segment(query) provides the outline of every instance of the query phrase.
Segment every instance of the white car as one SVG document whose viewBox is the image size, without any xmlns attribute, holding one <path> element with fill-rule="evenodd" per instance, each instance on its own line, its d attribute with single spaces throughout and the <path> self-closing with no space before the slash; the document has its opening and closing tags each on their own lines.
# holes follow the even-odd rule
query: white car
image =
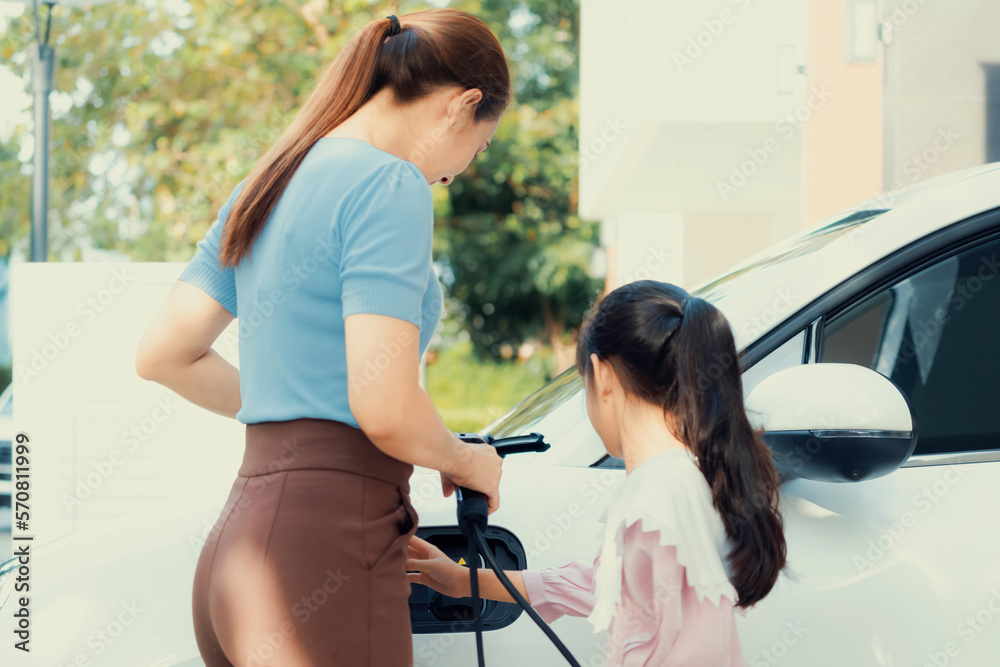
<svg viewBox="0 0 1000 667">
<path fill-rule="evenodd" d="M 1000 232 L 1000 163 L 945 176 L 845 211 L 751 259 L 728 274 L 694 291 L 722 309 L 734 328 L 749 408 L 765 426 L 782 477 L 781 500 L 790 567 L 767 598 L 736 620 L 745 659 L 752 665 L 995 665 L 1000 655 Z M 97 665 L 200 665 L 191 622 L 191 584 L 200 546 L 223 502 L 225 493 L 66 538 L 34 550 L 36 585 L 30 605 L 36 628 L 60 627 L 44 640 L 36 634 L 33 658 L 46 665 L 69 665 L 82 656 Z M 600 543 L 600 515 L 611 491 L 624 478 L 623 462 L 608 456 L 586 418 L 580 378 L 570 369 L 482 431 L 498 438 L 537 432 L 552 446 L 545 452 L 512 454 L 505 458 L 500 509 L 490 516 L 489 543 L 505 568 L 545 567 L 594 558 Z M 411 600 L 416 665 L 475 665 L 475 642 L 467 600 L 450 600 L 416 585 Z M 485 655 L 490 666 L 555 665 L 565 662 L 536 625 L 513 604 L 483 602 Z M 456 526 L 455 499 L 441 497 L 438 473 L 419 467 L 411 480 L 411 493 L 421 521 L 418 534 L 460 558 L 465 546 Z M 551 626 L 582 665 L 603 664 L 604 634 L 594 634 L 585 618 L 563 616 Z M 11 593 L 17 562 L 9 561 L 0 580 L 0 603 Z M 14 605 L 9 600 L 0 611 L 0 625 L 11 628 Z"/>
</svg>

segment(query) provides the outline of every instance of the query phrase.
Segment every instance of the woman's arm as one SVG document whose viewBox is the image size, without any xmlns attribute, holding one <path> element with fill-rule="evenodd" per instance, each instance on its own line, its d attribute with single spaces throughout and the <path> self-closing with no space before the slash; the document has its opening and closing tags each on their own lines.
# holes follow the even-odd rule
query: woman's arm
<svg viewBox="0 0 1000 667">
<path fill-rule="evenodd" d="M 136 350 L 135 367 L 140 377 L 163 384 L 190 402 L 223 416 L 234 417 L 241 406 L 238 370 L 210 348 L 218 336 L 235 319 L 237 302 L 234 269 L 219 266 L 218 250 L 226 218 L 248 179 L 243 179 L 235 188 L 202 239 L 198 243 L 196 252 L 147 328 Z"/>
<path fill-rule="evenodd" d="M 241 405 L 238 370 L 210 347 L 235 317 L 216 300 L 194 285 L 178 280 L 148 326 L 136 350 L 135 367 L 139 376 L 166 386 L 188 401 L 221 415 L 234 418 Z"/>
<path fill-rule="evenodd" d="M 352 193 L 350 207 L 332 228 L 342 247 L 339 268 L 344 325 L 349 409 L 359 426 L 378 448 L 398 460 L 442 471 L 443 494 L 450 495 L 453 482 L 487 494 L 490 513 L 499 507 L 498 489 L 502 460 L 491 445 L 462 443 L 444 424 L 419 381 L 420 326 L 424 326 L 424 298 L 434 274 L 432 263 L 433 233 L 433 200 L 427 181 L 414 164 L 399 160 L 387 162 L 367 175 Z"/>
<path fill-rule="evenodd" d="M 474 447 L 462 441 L 446 427 L 427 393 L 419 384 L 419 329 L 414 324 L 392 316 L 363 313 L 354 313 L 345 318 L 345 339 L 349 406 L 359 426 L 379 449 L 398 460 L 442 471 L 459 483 L 487 494 L 490 514 L 499 507 L 498 488 L 502 461 L 491 446 Z M 445 495 L 450 495 L 452 489 L 444 488 Z"/>
</svg>

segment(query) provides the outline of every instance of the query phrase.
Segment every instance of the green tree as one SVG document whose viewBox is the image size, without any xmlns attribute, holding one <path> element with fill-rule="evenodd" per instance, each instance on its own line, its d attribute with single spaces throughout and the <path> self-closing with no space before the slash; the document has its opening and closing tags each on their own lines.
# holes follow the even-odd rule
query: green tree
<svg viewBox="0 0 1000 667">
<path fill-rule="evenodd" d="M 579 9 L 576 1 L 530 0 L 517 4 L 488 0 L 481 3 L 479 15 L 496 30 L 510 61 L 515 84 L 515 100 L 499 125 L 493 145 L 450 188 L 449 206 L 438 215 L 437 251 L 451 269 L 450 291 L 462 305 L 465 326 L 479 356 L 497 358 L 508 356 L 524 341 L 537 337 L 556 349 L 556 371 L 567 365 L 570 346 L 565 334 L 577 328 L 588 305 L 600 290 L 601 283 L 589 275 L 591 256 L 597 244 L 597 226 L 577 216 L 578 165 Z"/>
<path fill-rule="evenodd" d="M 186 261 L 234 187 L 289 123 L 321 71 L 353 33 L 372 18 L 426 8 L 425 3 L 376 1 L 204 0 L 150 5 L 122 1 L 81 11 L 55 6 L 51 33 L 57 56 L 53 89 L 72 100 L 67 109 L 53 114 L 50 172 L 49 253 L 51 259 L 77 259 L 87 246 L 119 251 L 138 261 Z M 595 227 L 576 215 L 577 168 L 578 6 L 574 0 L 457 0 L 451 5 L 480 15 L 498 34 L 512 65 L 516 99 L 504 117 L 491 148 L 447 190 L 437 193 L 436 253 L 446 270 L 449 294 L 458 301 L 475 349 L 481 357 L 499 358 L 525 340 L 537 337 L 560 346 L 600 287 L 586 274 L 596 237 Z M 30 151 L 31 123 L 0 148 L 0 256 L 8 257 L 17 243 L 26 253 L 30 226 Z M 31 11 L 12 19 L 0 40 L 0 52 L 16 73 L 23 75 L 29 63 L 26 53 L 36 34 Z"/>
</svg>

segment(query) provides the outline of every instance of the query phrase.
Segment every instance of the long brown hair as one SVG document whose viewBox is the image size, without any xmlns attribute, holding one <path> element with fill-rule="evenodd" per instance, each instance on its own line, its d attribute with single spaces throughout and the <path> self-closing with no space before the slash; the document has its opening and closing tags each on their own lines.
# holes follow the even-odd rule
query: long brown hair
<svg viewBox="0 0 1000 667">
<path fill-rule="evenodd" d="M 589 381 L 593 376 L 590 354 L 610 362 L 627 393 L 662 407 L 674 433 L 698 458 L 699 468 L 710 486 L 713 500 L 733 546 L 727 557 L 738 598 L 736 606 L 749 607 L 769 594 L 786 562 L 786 545 L 778 502 L 778 478 L 769 449 L 749 422 L 745 411 L 739 364 L 731 328 L 723 314 L 710 303 L 668 283 L 647 280 L 629 283 L 609 293 L 592 309 L 581 329 L 577 350 L 577 369 Z"/>
<path fill-rule="evenodd" d="M 399 17 L 401 32 L 390 37 L 392 22 L 388 17 L 372 21 L 355 34 L 327 69 L 295 118 L 277 141 L 252 169 L 228 216 L 220 243 L 220 266 L 236 266 L 247 254 L 292 176 L 312 146 L 321 138 L 353 114 L 382 88 L 389 86 L 397 103 L 404 104 L 421 98 L 443 86 L 456 85 L 469 89 L 478 88 L 483 95 L 475 110 L 474 121 L 497 120 L 511 100 L 509 69 L 499 41 L 481 20 L 466 12 L 445 8 L 421 11 Z"/>
</svg>

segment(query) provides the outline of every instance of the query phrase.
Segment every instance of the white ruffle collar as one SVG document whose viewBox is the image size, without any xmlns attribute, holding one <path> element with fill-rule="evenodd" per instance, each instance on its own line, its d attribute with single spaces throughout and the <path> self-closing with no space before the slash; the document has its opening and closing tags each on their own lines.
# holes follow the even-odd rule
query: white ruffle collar
<svg viewBox="0 0 1000 667">
<path fill-rule="evenodd" d="M 607 628 L 621 603 L 622 559 L 625 528 L 641 519 L 643 532 L 659 531 L 661 546 L 675 545 L 678 563 L 686 568 L 687 583 L 693 587 L 699 599 L 706 598 L 717 606 L 722 595 L 735 602 L 736 591 L 729 579 L 729 569 L 725 558 L 731 548 L 721 519 L 712 503 L 711 490 L 697 463 L 697 458 L 686 447 L 663 451 L 647 459 L 634 469 L 614 492 L 600 521 L 604 524 L 604 545 L 595 575 L 595 607 L 588 618 L 597 632 Z"/>
</svg>

